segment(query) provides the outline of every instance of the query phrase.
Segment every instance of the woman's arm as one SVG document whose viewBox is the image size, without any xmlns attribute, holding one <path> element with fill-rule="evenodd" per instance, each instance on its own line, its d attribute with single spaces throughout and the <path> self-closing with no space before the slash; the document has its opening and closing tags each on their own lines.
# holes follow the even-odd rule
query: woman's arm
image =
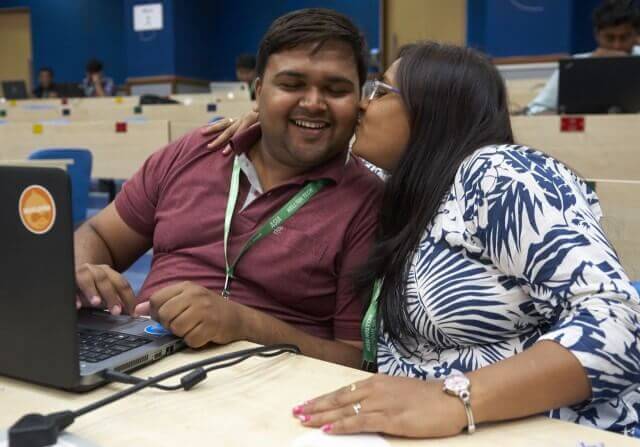
<svg viewBox="0 0 640 447">
<path fill-rule="evenodd" d="M 379 432 L 408 437 L 440 437 L 458 434 L 467 427 L 467 419 L 462 402 L 456 397 L 447 394 L 442 390 L 443 382 L 377 375 L 355 384 L 355 391 L 348 387 L 320 397 L 293 409 L 294 413 L 305 426 L 322 427 L 324 432 L 336 434 L 364 432 Z M 476 423 L 499 421 L 534 415 L 551 409 L 577 404 L 590 398 L 591 389 L 586 375 L 581 365 L 571 353 L 555 342 L 542 341 L 523 353 L 468 374 L 471 384 L 471 406 Z M 358 402 L 362 408 L 357 416 L 353 408 Z"/>
<path fill-rule="evenodd" d="M 529 349 L 513 357 L 506 359 L 488 367 L 482 368 L 468 374 L 471 384 L 472 408 L 477 423 L 507 420 L 538 414 L 553 409 L 577 404 L 589 399 L 591 395 L 591 386 L 583 367 L 572 353 L 562 346 L 552 341 L 545 340 L 537 343 Z"/>
</svg>

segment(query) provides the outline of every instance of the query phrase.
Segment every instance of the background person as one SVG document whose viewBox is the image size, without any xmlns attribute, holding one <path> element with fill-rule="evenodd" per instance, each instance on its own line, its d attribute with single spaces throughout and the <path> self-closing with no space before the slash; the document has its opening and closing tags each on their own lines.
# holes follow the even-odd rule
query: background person
<svg viewBox="0 0 640 447">
<path fill-rule="evenodd" d="M 113 80 L 103 74 L 103 65 L 98 59 L 91 59 L 86 66 L 86 76 L 82 82 L 82 88 L 86 97 L 96 97 L 115 96 L 116 92 L 116 87 Z"/>
<path fill-rule="evenodd" d="M 606 0 L 593 12 L 594 35 L 598 46 L 593 52 L 578 54 L 573 57 L 602 57 L 636 55 L 640 55 L 640 47 L 635 46 L 638 38 L 636 25 L 640 16 L 636 6 L 628 0 Z M 526 108 L 526 113 L 531 115 L 543 113 L 556 113 L 558 106 L 559 71 L 556 69 L 544 87 Z"/>
<path fill-rule="evenodd" d="M 33 91 L 33 96 L 39 98 L 54 98 L 59 96 L 58 87 L 53 81 L 54 77 L 54 73 L 52 68 L 48 67 L 43 67 L 39 70 L 38 79 L 38 85 Z"/>
</svg>

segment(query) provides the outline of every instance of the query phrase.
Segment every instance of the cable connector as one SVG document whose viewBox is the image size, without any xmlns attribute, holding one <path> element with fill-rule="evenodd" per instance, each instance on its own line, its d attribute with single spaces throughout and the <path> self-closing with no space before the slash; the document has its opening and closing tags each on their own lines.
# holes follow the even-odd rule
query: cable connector
<svg viewBox="0 0 640 447">
<path fill-rule="evenodd" d="M 110 382 L 115 382 L 135 385 L 145 380 L 143 379 L 120 372 L 114 369 L 106 369 L 101 374 L 102 378 Z"/>
<path fill-rule="evenodd" d="M 75 420 L 75 416 L 73 412 L 69 411 L 48 414 L 46 415 L 32 413 L 24 416 L 15 423 L 9 430 L 9 447 L 42 447 L 56 444 L 60 433 Z"/>
<path fill-rule="evenodd" d="M 203 367 L 199 367 L 185 375 L 180 378 L 180 382 L 185 391 L 189 390 L 199 383 L 206 379 L 207 373 Z"/>
</svg>

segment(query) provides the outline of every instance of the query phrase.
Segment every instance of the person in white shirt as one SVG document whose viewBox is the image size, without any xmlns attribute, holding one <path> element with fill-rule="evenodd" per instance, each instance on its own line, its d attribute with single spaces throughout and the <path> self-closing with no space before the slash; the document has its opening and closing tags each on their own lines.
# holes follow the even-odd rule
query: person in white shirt
<svg viewBox="0 0 640 447">
<path fill-rule="evenodd" d="M 593 12 L 594 34 L 598 46 L 593 52 L 573 55 L 576 57 L 592 57 L 615 56 L 640 55 L 640 45 L 636 45 L 638 36 L 636 25 L 640 16 L 638 9 L 629 0 L 606 0 Z M 552 75 L 545 86 L 527 107 L 526 113 L 530 115 L 545 113 L 555 113 L 557 109 L 558 96 L 559 73 L 557 69 Z"/>
</svg>

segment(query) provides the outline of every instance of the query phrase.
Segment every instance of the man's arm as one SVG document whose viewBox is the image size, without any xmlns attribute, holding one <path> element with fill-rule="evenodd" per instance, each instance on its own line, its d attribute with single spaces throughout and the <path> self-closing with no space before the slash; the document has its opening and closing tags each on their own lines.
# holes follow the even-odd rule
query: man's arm
<svg viewBox="0 0 640 447">
<path fill-rule="evenodd" d="M 291 343 L 297 345 L 305 355 L 319 359 L 356 368 L 360 368 L 362 361 L 361 342 L 357 341 L 335 340 L 329 340 L 310 335 L 276 318 L 254 309 L 245 306 L 243 318 L 238 321 L 242 327 L 243 339 L 263 345 L 281 343 Z"/>
<path fill-rule="evenodd" d="M 128 283 L 118 272 L 124 270 L 151 247 L 151 240 L 139 234 L 129 227 L 119 215 L 113 202 L 103 210 L 76 230 L 74 235 L 76 278 L 80 298 L 86 304 L 96 305 L 105 304 L 113 313 L 118 314 L 122 309 L 132 314 L 135 304 L 135 297 Z"/>
<path fill-rule="evenodd" d="M 98 97 L 102 97 L 107 96 L 103 87 L 102 82 L 102 77 L 97 73 L 91 75 L 91 79 L 95 89 L 96 95 Z"/>
<path fill-rule="evenodd" d="M 527 106 L 526 110 L 528 115 L 547 114 L 555 114 L 558 106 L 558 96 L 559 74 L 559 70 L 556 69 L 548 80 L 544 87 L 538 94 Z"/>
<path fill-rule="evenodd" d="M 224 344 L 236 341 L 245 340 L 264 345 L 278 343 L 291 343 L 297 345 L 305 355 L 332 362 L 358 368 L 362 359 L 359 342 L 328 340 L 310 335 L 276 318 L 254 309 L 231 301 L 224 300 L 219 294 L 191 282 L 185 282 L 166 287 L 152 295 L 149 301 L 138 305 L 135 310 L 136 314 L 149 314 L 176 335 L 183 338 L 189 347 L 198 348 L 210 342 Z"/>
</svg>

